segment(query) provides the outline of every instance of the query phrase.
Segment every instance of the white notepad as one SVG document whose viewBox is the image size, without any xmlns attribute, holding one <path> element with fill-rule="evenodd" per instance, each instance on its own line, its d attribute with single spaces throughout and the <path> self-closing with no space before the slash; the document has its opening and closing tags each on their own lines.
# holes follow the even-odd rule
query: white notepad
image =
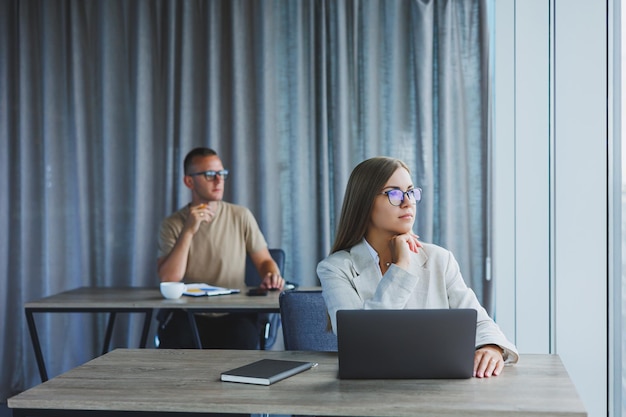
<svg viewBox="0 0 626 417">
<path fill-rule="evenodd" d="M 262 385 L 269 385 L 317 366 L 316 362 L 309 362 L 285 360 L 263 359 L 228 371 L 221 374 L 221 380 L 227 382 L 235 382 Z"/>
<path fill-rule="evenodd" d="M 191 283 L 186 285 L 186 291 L 182 294 L 189 296 L 211 296 L 232 294 L 241 292 L 239 289 L 227 288 L 222 287 L 214 286 L 204 283 Z"/>
</svg>

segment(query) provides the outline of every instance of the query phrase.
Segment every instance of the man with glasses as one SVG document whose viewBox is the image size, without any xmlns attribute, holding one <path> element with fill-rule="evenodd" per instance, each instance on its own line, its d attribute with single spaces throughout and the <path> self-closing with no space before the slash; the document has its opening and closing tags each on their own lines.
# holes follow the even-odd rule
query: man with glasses
<svg viewBox="0 0 626 417">
<path fill-rule="evenodd" d="M 157 268 L 161 282 L 174 281 L 199 282 L 227 288 L 244 288 L 245 260 L 248 253 L 262 278 L 261 288 L 280 291 L 285 283 L 278 268 L 271 256 L 264 238 L 253 215 L 247 208 L 223 201 L 224 187 L 229 173 L 214 150 L 207 148 L 196 148 L 188 153 L 184 161 L 184 183 L 191 192 L 191 202 L 163 221 L 159 235 Z M 229 314 L 195 314 L 203 348 L 213 348 L 255 349 L 258 343 L 260 331 L 256 314 L 235 313 Z M 158 330 L 159 348 L 194 348 L 191 329 L 186 313 L 180 309 L 159 313 L 160 326 Z"/>
</svg>

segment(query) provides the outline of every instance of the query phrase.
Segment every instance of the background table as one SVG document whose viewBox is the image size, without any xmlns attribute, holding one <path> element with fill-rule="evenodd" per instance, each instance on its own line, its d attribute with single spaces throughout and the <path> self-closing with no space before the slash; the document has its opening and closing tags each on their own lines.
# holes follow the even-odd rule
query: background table
<svg viewBox="0 0 626 417">
<path fill-rule="evenodd" d="M 242 289 L 242 293 L 219 296 L 209 296 L 193 297 L 185 296 L 175 300 L 168 300 L 163 298 L 158 288 L 120 287 L 83 287 L 25 303 L 25 312 L 32 343 L 42 382 L 47 381 L 48 377 L 33 313 L 108 313 L 109 317 L 103 345 L 102 353 L 106 353 L 109 349 L 116 313 L 143 313 L 145 317 L 140 342 L 140 347 L 145 348 L 154 309 L 164 308 L 185 310 L 189 313 L 192 329 L 196 330 L 196 345 L 200 347 L 199 336 L 192 316 L 194 312 L 243 312 L 266 313 L 279 312 L 278 292 L 271 292 L 266 296 L 258 296 L 252 297 L 245 295 L 246 289 Z"/>
<path fill-rule="evenodd" d="M 117 349 L 42 384 L 9 399 L 8 404 L 15 416 L 113 416 L 117 415 L 158 416 L 164 413 L 255 413 L 344 416 L 499 416 L 587 416 L 586 411 L 559 357 L 555 355 L 522 355 L 519 364 L 505 367 L 502 376 L 483 379 L 474 378 L 459 380 L 337 380 L 337 353 L 278 351 Z M 262 358 L 288 359 L 319 362 L 319 366 L 269 386 L 219 382 L 220 373 Z"/>
</svg>

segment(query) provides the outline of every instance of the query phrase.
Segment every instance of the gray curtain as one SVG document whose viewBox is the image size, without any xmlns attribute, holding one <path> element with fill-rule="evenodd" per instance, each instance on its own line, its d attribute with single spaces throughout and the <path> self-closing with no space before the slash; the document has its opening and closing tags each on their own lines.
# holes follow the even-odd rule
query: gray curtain
<svg viewBox="0 0 626 417">
<path fill-rule="evenodd" d="M 414 182 L 425 190 L 415 229 L 422 239 L 450 248 L 458 258 L 466 280 L 481 298 L 489 292 L 484 281 L 488 241 L 487 145 L 489 141 L 485 0 L 359 0 L 350 1 L 242 0 L 32 1 L 0 0 L 0 244 L 1 400 L 40 382 L 22 308 L 24 302 L 81 286 L 157 286 L 155 262 L 157 228 L 163 218 L 190 200 L 182 181 L 182 158 L 193 146 L 204 145 L 216 148 L 230 172 L 225 199 L 251 208 L 271 246 L 286 249 L 285 278 L 303 285 L 316 285 L 315 264 L 329 253 L 349 172 L 360 160 L 380 154 L 403 158 L 412 169 Z M 97 356 L 101 347 L 106 319 L 95 315 L 45 314 L 36 318 L 50 377 Z M 120 346 L 138 346 L 140 317 L 118 318 L 113 342 Z"/>
</svg>

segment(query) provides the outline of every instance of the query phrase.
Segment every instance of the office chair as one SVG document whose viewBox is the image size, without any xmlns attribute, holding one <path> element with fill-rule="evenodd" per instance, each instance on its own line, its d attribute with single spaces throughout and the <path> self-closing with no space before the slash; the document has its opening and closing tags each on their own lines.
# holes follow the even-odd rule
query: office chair
<svg viewBox="0 0 626 417">
<path fill-rule="evenodd" d="M 260 346 L 262 350 L 271 348 L 276 341 L 278 328 L 280 327 L 280 315 L 277 313 L 264 313 L 259 315 L 259 321 L 261 325 Z M 254 264 L 248 255 L 246 258 L 245 281 L 246 285 L 252 287 L 257 287 L 261 284 L 262 278 L 259 274 Z M 277 248 L 269 249 L 270 254 L 276 263 L 282 275 L 284 273 L 285 255 L 284 250 Z"/>
<path fill-rule="evenodd" d="M 330 328 L 327 310 L 321 291 L 302 291 L 295 290 L 282 292 L 279 298 L 280 310 L 285 348 L 287 350 L 322 351 L 337 351 L 337 338 Z"/>
</svg>

